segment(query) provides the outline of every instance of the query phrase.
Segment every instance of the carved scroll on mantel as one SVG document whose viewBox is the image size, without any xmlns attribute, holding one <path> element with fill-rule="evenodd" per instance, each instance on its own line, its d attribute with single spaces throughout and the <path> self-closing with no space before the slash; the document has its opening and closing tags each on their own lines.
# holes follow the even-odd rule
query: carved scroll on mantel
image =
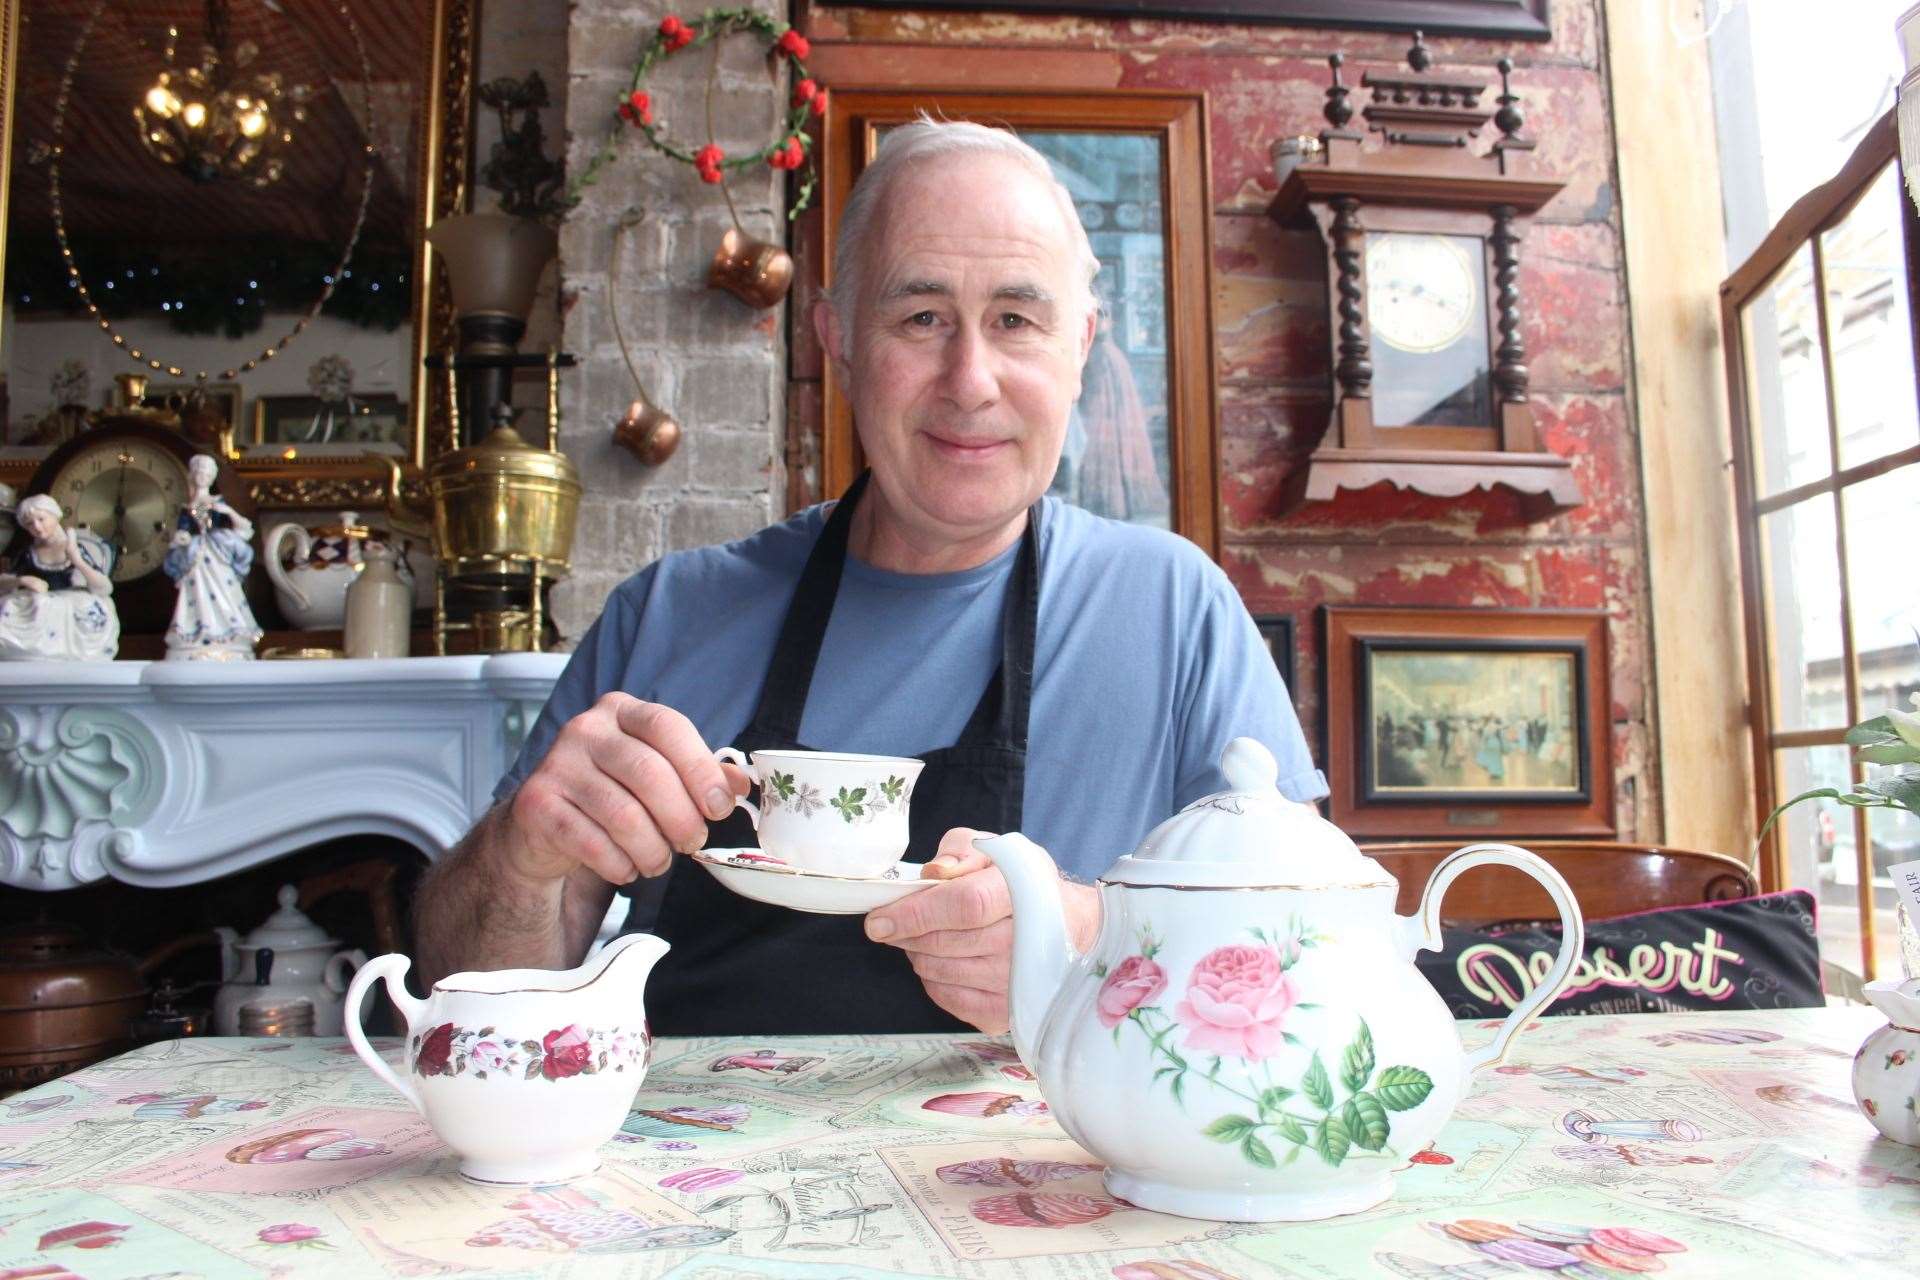
<svg viewBox="0 0 1920 1280">
<path fill-rule="evenodd" d="M 143 886 L 166 887 L 201 882 L 324 840 L 363 833 L 396 836 L 435 858 L 456 842 L 486 808 L 566 660 L 563 654 L 513 654 L 376 661 L 263 662 L 250 664 L 124 663 L 0 663 L 0 882 L 23 889 L 59 890 L 110 877 Z"/>
</svg>

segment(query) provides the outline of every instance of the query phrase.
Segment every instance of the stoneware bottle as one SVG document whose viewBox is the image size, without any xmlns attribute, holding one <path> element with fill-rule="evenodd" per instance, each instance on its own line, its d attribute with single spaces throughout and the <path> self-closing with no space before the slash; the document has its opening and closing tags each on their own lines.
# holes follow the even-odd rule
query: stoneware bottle
<svg viewBox="0 0 1920 1280">
<path fill-rule="evenodd" d="M 363 563 L 346 593 L 345 648 L 348 658 L 402 658 L 409 655 L 409 627 L 413 589 L 397 575 L 391 550 L 377 542 L 366 547 Z"/>
</svg>

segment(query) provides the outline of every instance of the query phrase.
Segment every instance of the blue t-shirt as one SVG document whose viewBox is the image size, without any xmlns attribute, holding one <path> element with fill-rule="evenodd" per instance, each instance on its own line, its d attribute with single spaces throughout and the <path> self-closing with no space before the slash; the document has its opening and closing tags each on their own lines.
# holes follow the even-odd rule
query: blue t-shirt
<svg viewBox="0 0 1920 1280">
<path fill-rule="evenodd" d="M 1286 689 L 1245 607 L 1221 570 L 1190 542 L 1174 534 L 1101 518 L 1050 497 L 1042 500 L 1039 528 L 1040 588 L 1022 827 L 1073 878 L 1090 881 L 1182 805 L 1225 786 L 1218 757 L 1231 738 L 1250 735 L 1269 747 L 1280 764 L 1280 791 L 1301 802 L 1326 795 L 1326 782 L 1312 762 Z M 821 504 L 740 541 L 670 553 L 621 584 L 583 638 L 496 796 L 504 797 L 539 763 L 561 726 L 611 689 L 676 708 L 714 748 L 732 743 L 752 717 L 790 599 L 830 508 Z M 801 723 L 801 741 L 812 749 L 908 756 L 951 745 L 958 738 L 1000 660 L 1002 611 L 1018 542 L 992 561 L 961 572 L 912 576 L 878 569 L 849 554 Z"/>
</svg>

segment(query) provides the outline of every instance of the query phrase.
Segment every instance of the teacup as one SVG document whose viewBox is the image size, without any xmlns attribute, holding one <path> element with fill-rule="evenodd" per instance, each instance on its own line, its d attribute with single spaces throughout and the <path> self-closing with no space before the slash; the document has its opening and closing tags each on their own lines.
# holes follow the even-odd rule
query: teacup
<svg viewBox="0 0 1920 1280">
<path fill-rule="evenodd" d="M 908 802 L 924 762 L 911 758 L 790 750 L 762 750 L 747 756 L 731 746 L 715 752 L 716 758 L 741 768 L 760 788 L 759 806 L 741 797 L 735 804 L 749 815 L 764 853 L 798 869 L 852 877 L 878 877 L 904 855 L 909 841 Z"/>
</svg>

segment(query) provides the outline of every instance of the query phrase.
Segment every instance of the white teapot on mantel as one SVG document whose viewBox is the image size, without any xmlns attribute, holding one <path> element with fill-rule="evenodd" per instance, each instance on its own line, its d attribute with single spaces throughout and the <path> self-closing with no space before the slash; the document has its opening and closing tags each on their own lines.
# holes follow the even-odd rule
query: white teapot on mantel
<svg viewBox="0 0 1920 1280">
<path fill-rule="evenodd" d="M 1415 917 L 1394 914 L 1398 883 L 1313 808 L 1279 795 L 1275 757 L 1252 738 L 1230 742 L 1221 761 L 1230 789 L 1201 799 L 1163 823 L 1101 878 L 1102 931 L 1087 954 L 1075 955 L 1068 942 L 1056 868 L 1046 852 L 1018 833 L 976 839 L 1009 881 L 1015 911 L 1011 1017 L 1015 1043 L 1064 1131 L 1107 1166 L 1104 1183 L 1113 1195 L 1143 1208 L 1199 1218 L 1242 1221 L 1305 1221 L 1366 1210 L 1391 1196 L 1394 1173 L 1434 1137 L 1462 1097 L 1472 1072 L 1502 1061 L 1516 1032 L 1563 990 L 1585 942 L 1581 916 L 1565 881 L 1540 858 L 1506 844 L 1464 847 L 1434 869 Z M 1540 880 L 1560 911 L 1564 937 L 1553 969 L 1484 1046 L 1464 1053 L 1448 1008 L 1413 963 L 1417 950 L 1441 947 L 1441 898 L 1457 875 L 1486 863 L 1513 866 Z"/>
</svg>

